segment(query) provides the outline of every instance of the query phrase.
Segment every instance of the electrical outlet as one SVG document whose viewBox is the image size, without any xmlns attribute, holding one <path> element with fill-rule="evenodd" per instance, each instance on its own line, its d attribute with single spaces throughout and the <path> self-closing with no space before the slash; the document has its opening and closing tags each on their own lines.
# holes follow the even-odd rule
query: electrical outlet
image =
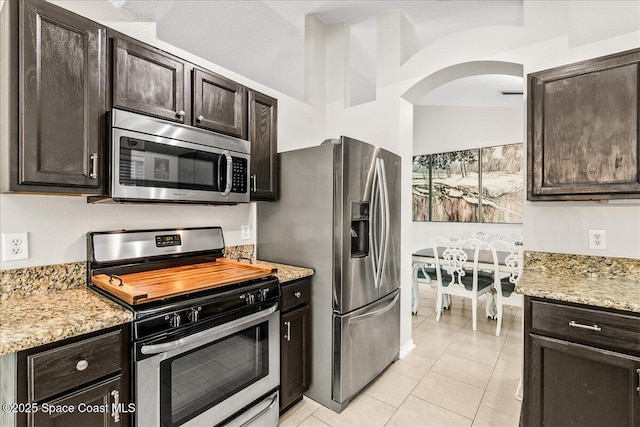
<svg viewBox="0 0 640 427">
<path fill-rule="evenodd" d="M 2 234 L 2 245 L 3 261 L 12 261 L 25 259 L 29 259 L 28 238 L 28 233 L 25 232 L 21 233 L 6 233 Z"/>
<path fill-rule="evenodd" d="M 251 238 L 250 233 L 250 225 L 246 224 L 248 225 L 241 225 L 241 239 L 245 240 L 249 240 Z"/>
<path fill-rule="evenodd" d="M 606 250 L 606 230 L 589 230 L 589 249 L 600 250 Z"/>
</svg>

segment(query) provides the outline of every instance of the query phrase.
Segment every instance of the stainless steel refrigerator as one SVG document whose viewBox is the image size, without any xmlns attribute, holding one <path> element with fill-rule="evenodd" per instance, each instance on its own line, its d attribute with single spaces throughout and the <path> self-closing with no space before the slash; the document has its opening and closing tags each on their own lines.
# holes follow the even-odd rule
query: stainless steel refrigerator
<svg viewBox="0 0 640 427">
<path fill-rule="evenodd" d="M 400 158 L 391 152 L 351 138 L 341 137 L 325 141 L 320 146 L 280 153 L 280 200 L 275 203 L 259 203 L 257 209 L 257 254 L 260 259 L 313 268 L 311 305 L 312 317 L 312 347 L 310 388 L 306 395 L 337 412 L 342 411 L 353 397 L 397 359 L 399 351 L 400 319 Z"/>
</svg>

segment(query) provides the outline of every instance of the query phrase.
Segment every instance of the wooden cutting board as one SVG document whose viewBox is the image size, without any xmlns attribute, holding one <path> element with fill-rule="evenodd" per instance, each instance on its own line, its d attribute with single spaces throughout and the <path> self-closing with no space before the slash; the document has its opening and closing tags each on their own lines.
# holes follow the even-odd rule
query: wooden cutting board
<svg viewBox="0 0 640 427">
<path fill-rule="evenodd" d="M 93 284 L 132 305 L 137 305 L 149 302 L 244 281 L 265 277 L 277 272 L 277 268 L 261 266 L 221 258 L 213 262 L 189 265 L 121 275 L 112 279 L 109 275 L 103 274 L 91 276 L 91 280 Z"/>
</svg>

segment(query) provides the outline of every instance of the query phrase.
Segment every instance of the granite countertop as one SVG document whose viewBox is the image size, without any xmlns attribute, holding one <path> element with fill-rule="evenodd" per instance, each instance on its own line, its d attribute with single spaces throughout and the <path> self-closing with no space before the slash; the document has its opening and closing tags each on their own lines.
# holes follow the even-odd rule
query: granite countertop
<svg viewBox="0 0 640 427">
<path fill-rule="evenodd" d="M 133 321 L 133 314 L 125 308 L 86 287 L 84 263 L 72 263 L 52 266 L 45 266 L 3 271 L 0 286 L 2 293 L 0 300 L 0 355 L 19 351 Z M 279 271 L 274 275 L 283 283 L 314 275 L 312 269 L 262 261 L 256 261 L 257 265 L 276 267 Z"/>
<path fill-rule="evenodd" d="M 606 308 L 640 313 L 640 260 L 636 259 L 588 256 L 584 255 L 542 253 L 538 252 L 527 252 L 525 256 L 525 264 L 523 273 L 517 288 L 518 293 L 529 296 Z"/>
<path fill-rule="evenodd" d="M 274 267 L 278 269 L 277 273 L 274 274 L 275 278 L 276 276 L 282 284 L 295 280 L 314 275 L 314 270 L 308 268 L 292 266 L 283 264 L 269 262 L 265 261 L 257 260 L 254 264 L 270 267 Z"/>
<path fill-rule="evenodd" d="M 85 287 L 71 289 L 47 291 L 30 295 L 16 294 L 9 297 L 0 302 L 0 355 L 14 352 L 57 341 L 129 322 L 133 319 L 133 314 L 125 308 L 90 290 Z"/>
</svg>

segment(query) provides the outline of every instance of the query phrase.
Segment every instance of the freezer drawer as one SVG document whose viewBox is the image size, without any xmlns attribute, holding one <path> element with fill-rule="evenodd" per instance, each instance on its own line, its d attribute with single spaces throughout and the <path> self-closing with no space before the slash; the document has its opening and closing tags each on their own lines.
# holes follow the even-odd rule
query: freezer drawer
<svg viewBox="0 0 640 427">
<path fill-rule="evenodd" d="M 336 407 L 342 409 L 349 400 L 369 383 L 397 358 L 399 352 L 400 308 L 399 289 L 387 296 L 363 308 L 342 316 L 334 315 L 334 368 L 333 393 L 332 400 L 337 403 Z"/>
</svg>

